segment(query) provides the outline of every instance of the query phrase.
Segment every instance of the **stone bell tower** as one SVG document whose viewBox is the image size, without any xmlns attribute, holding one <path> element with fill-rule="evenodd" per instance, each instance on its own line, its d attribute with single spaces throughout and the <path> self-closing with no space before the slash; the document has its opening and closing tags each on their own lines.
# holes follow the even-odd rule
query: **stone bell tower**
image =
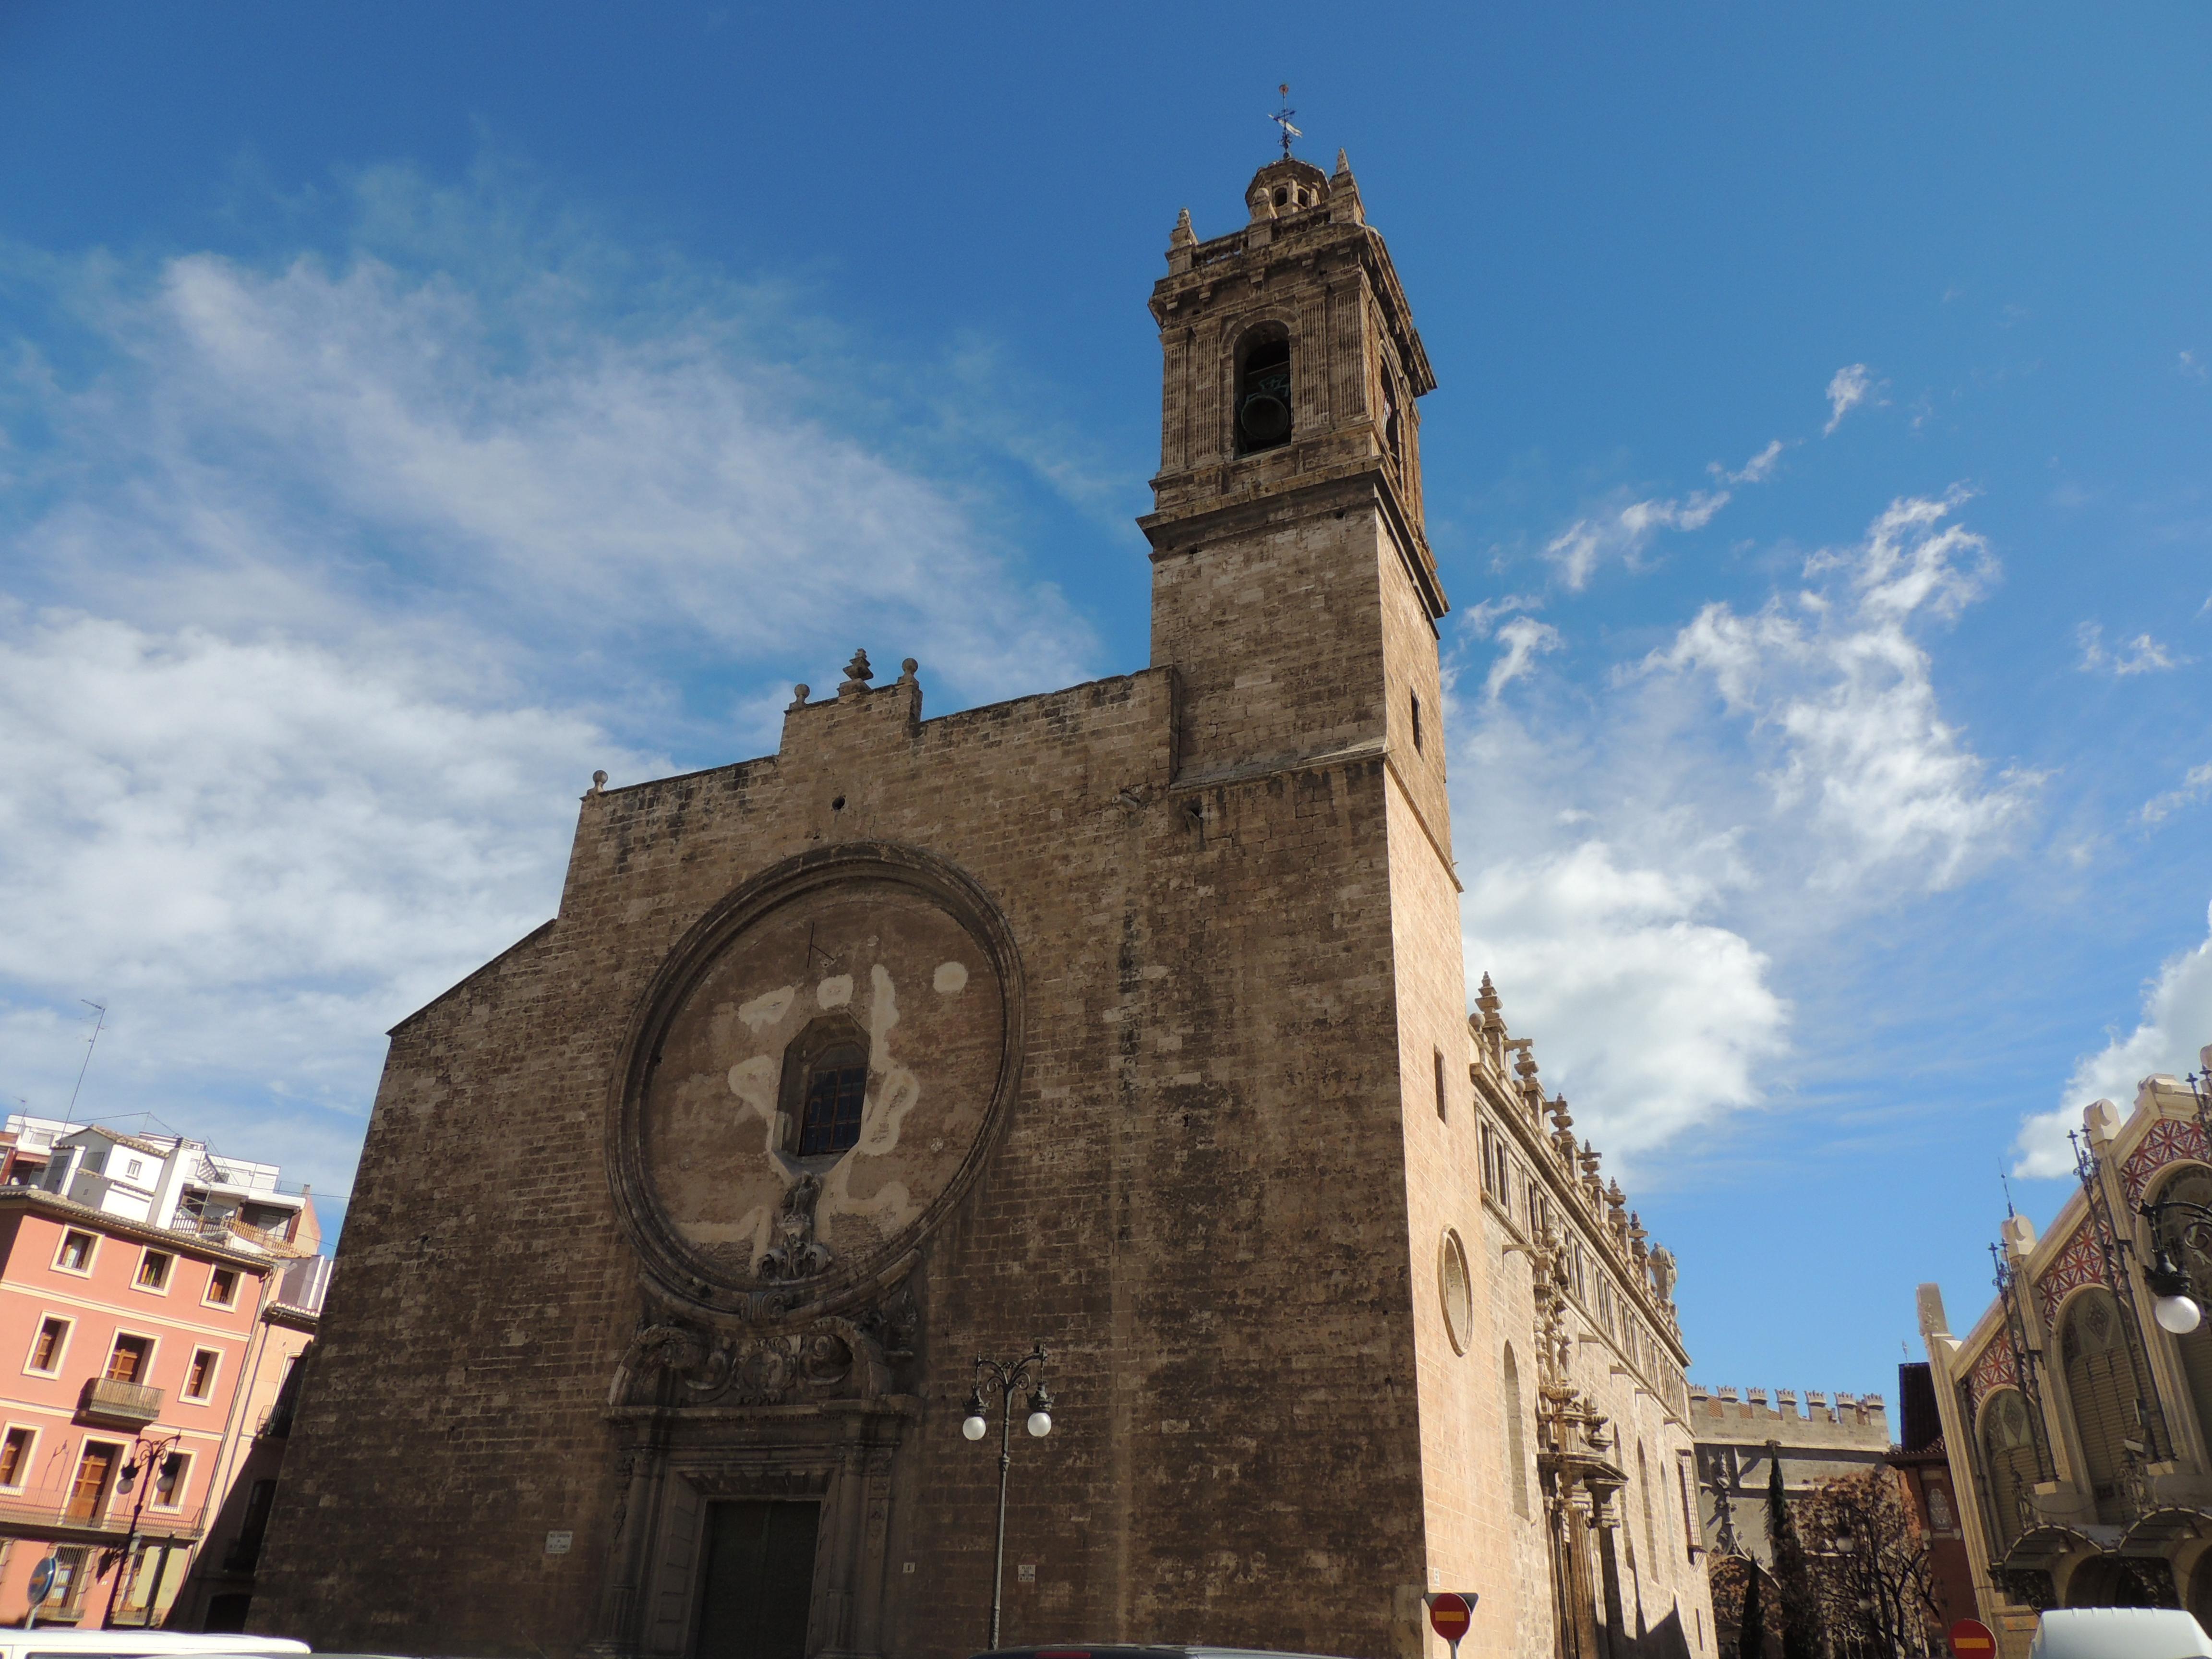
<svg viewBox="0 0 2212 1659">
<path fill-rule="evenodd" d="M 1358 188 L 1341 152 L 1334 176 L 1291 156 L 1261 167 L 1245 193 L 1251 220 L 1241 231 L 1200 243 L 1185 211 L 1170 239 L 1169 271 L 1151 296 L 1164 357 L 1163 437 L 1154 513 L 1141 520 L 1154 561 L 1153 662 L 1177 669 L 1179 764 L 1186 782 L 1386 750 L 1437 845 L 1449 846 L 1439 738 L 1436 623 L 1447 607 L 1424 532 L 1416 401 L 1436 384 L 1387 248 L 1365 221 Z"/>
</svg>

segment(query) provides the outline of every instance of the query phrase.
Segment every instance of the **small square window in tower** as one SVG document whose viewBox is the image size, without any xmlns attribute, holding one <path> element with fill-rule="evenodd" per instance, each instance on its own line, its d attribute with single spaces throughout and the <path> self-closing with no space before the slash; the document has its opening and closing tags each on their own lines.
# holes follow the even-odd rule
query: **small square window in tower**
<svg viewBox="0 0 2212 1659">
<path fill-rule="evenodd" d="M 1288 443 L 1292 433 L 1291 351 L 1287 338 L 1262 338 L 1248 347 L 1243 357 L 1237 402 L 1237 453 L 1249 454 Z"/>
</svg>

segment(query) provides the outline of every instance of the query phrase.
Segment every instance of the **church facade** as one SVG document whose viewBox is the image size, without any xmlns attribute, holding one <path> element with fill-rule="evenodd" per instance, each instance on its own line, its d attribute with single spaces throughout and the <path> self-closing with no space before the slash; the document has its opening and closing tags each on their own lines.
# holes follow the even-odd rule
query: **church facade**
<svg viewBox="0 0 2212 1659">
<path fill-rule="evenodd" d="M 1600 1658 L 1715 1652 L 1698 1542 L 1672 1258 L 1650 1243 L 1484 980 L 1470 1018 L 1446 785 L 1437 625 L 1447 607 L 1424 532 L 1416 402 L 1434 383 L 1406 297 L 1341 156 L 1334 175 L 1286 155 L 1252 179 L 1243 229 L 1201 242 L 1182 216 L 1151 301 L 1164 352 L 1163 456 L 1152 514 L 1152 665 L 1064 690 L 925 720 L 917 665 L 883 677 L 858 653 L 832 696 L 798 687 L 773 757 L 585 796 L 556 916 L 395 1030 L 265 1559 L 253 1626 L 362 1651 L 945 1659 L 985 1647 L 996 1556 L 1000 1398 L 981 1443 L 963 1436 L 978 1358 L 1045 1349 L 1051 1432 L 1013 1435 L 1001 1640 L 1202 1642 L 1389 1659 L 1444 1651 L 1422 1617 L 1429 1593 L 1475 1593 L 1470 1651 Z"/>
</svg>

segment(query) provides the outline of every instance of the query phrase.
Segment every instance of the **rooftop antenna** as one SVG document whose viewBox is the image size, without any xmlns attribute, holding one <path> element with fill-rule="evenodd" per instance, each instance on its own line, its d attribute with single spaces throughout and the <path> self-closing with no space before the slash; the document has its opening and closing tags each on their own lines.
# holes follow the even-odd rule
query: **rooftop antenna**
<svg viewBox="0 0 2212 1659">
<path fill-rule="evenodd" d="M 1289 88 L 1287 83 L 1281 83 L 1278 88 L 1283 100 L 1283 106 L 1267 118 L 1280 127 L 1283 154 L 1286 159 L 1291 155 L 1291 139 L 1304 136 L 1302 131 L 1291 124 L 1291 118 L 1297 112 L 1287 105 Z"/>
<path fill-rule="evenodd" d="M 97 1016 L 94 1030 L 88 1039 L 88 1049 L 64 1115 L 64 1121 L 74 1115 L 74 1109 L 98 1036 L 104 1027 L 105 1006 L 82 998 L 82 1005 L 94 1008 Z"/>
</svg>

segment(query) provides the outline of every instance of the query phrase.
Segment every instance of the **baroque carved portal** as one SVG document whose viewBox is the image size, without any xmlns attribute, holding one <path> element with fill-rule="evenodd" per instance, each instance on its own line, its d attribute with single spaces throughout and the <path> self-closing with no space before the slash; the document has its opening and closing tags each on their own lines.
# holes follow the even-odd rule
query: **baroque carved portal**
<svg viewBox="0 0 2212 1659">
<path fill-rule="evenodd" d="M 920 1247 L 958 1202 L 989 1150 L 1019 1080 L 1022 976 L 1009 932 L 994 904 L 957 871 L 913 849 L 864 842 L 808 854 L 752 880 L 693 928 L 654 979 L 623 1055 L 607 1148 L 614 1198 L 639 1256 L 645 1308 L 609 1381 L 606 1413 L 617 1435 L 618 1482 L 598 1646 L 604 1654 L 678 1659 L 700 1644 L 702 1620 L 716 1618 L 720 1541 L 749 1529 L 812 1555 L 803 1607 L 783 1610 L 805 1629 L 805 1652 L 864 1659 L 878 1653 L 896 1459 L 917 1417 Z"/>
</svg>

